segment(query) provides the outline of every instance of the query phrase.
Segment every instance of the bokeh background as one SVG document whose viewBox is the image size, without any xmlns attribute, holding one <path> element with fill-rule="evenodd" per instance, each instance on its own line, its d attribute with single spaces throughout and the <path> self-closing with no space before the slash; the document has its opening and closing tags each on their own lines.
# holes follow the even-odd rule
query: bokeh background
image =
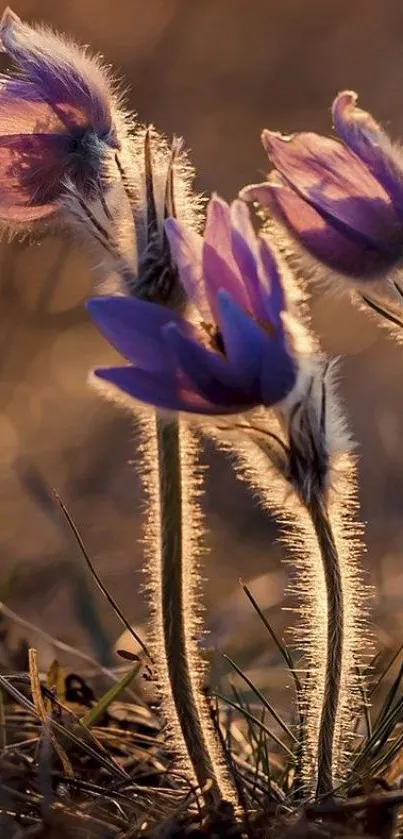
<svg viewBox="0 0 403 839">
<path fill-rule="evenodd" d="M 108 364 L 113 354 L 88 320 L 83 304 L 93 282 L 88 262 L 78 246 L 56 238 L 32 244 L 2 243 L 0 256 L 0 598 L 19 615 L 54 636 L 111 663 L 114 643 L 122 630 L 113 613 L 96 589 L 68 528 L 47 494 L 46 486 L 55 487 L 66 502 L 97 569 L 131 622 L 143 626 L 147 611 L 141 591 L 142 550 L 138 542 L 143 504 L 136 469 L 136 448 L 131 418 L 105 402 L 86 385 L 88 370 L 96 364 Z M 397 139 L 403 134 L 403 4 L 396 0 L 102 0 L 19 0 L 14 11 L 31 21 L 45 21 L 101 52 L 128 83 L 129 100 L 142 122 L 152 122 L 165 133 L 183 135 L 197 171 L 197 189 L 208 193 L 213 189 L 229 200 L 244 184 L 264 175 L 266 163 L 259 139 L 261 128 L 330 132 L 330 106 L 333 96 L 344 87 L 359 91 L 362 105 L 373 111 Z M 375 324 L 341 298 L 317 294 L 313 303 L 314 321 L 326 349 L 343 357 L 340 386 L 360 455 L 360 495 L 368 552 L 362 559 L 375 589 L 372 619 L 381 643 L 391 647 L 400 642 L 403 611 L 403 548 L 402 353 Z M 284 552 L 276 542 L 277 525 L 260 512 L 244 487 L 237 483 L 226 460 L 209 449 L 205 455 L 211 466 L 205 501 L 210 551 L 205 561 L 207 615 L 212 631 L 211 640 L 232 652 L 249 644 L 263 665 L 274 654 L 239 586 L 239 576 L 245 578 L 279 630 L 290 617 L 281 611 L 288 570 L 280 563 Z M 4 618 L 2 660 L 14 664 L 23 638 L 38 646 L 44 668 L 55 655 L 51 642 Z"/>
</svg>

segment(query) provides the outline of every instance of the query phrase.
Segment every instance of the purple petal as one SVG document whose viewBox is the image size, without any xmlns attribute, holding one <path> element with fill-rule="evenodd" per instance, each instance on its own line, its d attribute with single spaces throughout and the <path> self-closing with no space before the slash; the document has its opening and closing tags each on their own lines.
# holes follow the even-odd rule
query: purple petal
<svg viewBox="0 0 403 839">
<path fill-rule="evenodd" d="M 213 250 L 215 250 L 226 263 L 231 271 L 235 276 L 239 275 L 236 262 L 234 258 L 232 250 L 231 231 L 231 220 L 230 209 L 227 203 L 214 194 L 210 200 L 208 205 L 204 235 L 204 242 Z"/>
<path fill-rule="evenodd" d="M 281 325 L 280 313 L 285 307 L 285 296 L 278 262 L 268 243 L 260 237 L 256 236 L 250 220 L 249 212 L 243 201 L 239 200 L 232 203 L 231 211 L 233 224 L 233 249 L 241 272 L 246 282 L 249 295 L 251 299 L 252 311 L 256 319 L 264 321 L 268 319 L 274 325 Z M 261 186 L 267 188 L 267 182 Z M 246 193 L 249 187 L 241 191 Z"/>
<path fill-rule="evenodd" d="M 269 185 L 268 180 L 260 183 L 247 185 L 240 190 L 239 197 L 242 201 L 249 202 L 255 202 L 261 206 L 266 206 L 271 200 L 271 185 Z"/>
<path fill-rule="evenodd" d="M 212 320 L 212 316 L 203 286 L 202 252 L 203 246 L 203 238 L 183 223 L 173 218 L 168 218 L 165 223 L 165 229 L 168 239 L 173 260 L 177 266 L 182 284 L 191 303 L 196 306 L 204 319 L 208 322 Z"/>
<path fill-rule="evenodd" d="M 208 204 L 207 215 L 204 237 L 203 258 L 203 272 L 207 296 L 215 321 L 218 316 L 217 295 L 220 288 L 225 289 L 247 309 L 250 305 L 247 293 L 232 250 L 232 237 L 230 211 L 228 205 L 216 196 L 213 196 Z"/>
<path fill-rule="evenodd" d="M 261 273 L 260 290 L 262 302 L 264 309 L 265 315 L 276 328 L 281 327 L 281 313 L 285 310 L 286 306 L 285 293 L 279 263 L 273 251 L 265 240 L 259 236 L 259 252 L 262 269 Z"/>
<path fill-rule="evenodd" d="M 227 262 L 223 260 L 218 252 L 205 242 L 203 248 L 203 272 L 206 291 L 211 309 L 215 322 L 217 322 L 219 317 L 219 312 L 217 295 L 221 289 L 225 289 L 237 301 L 240 306 L 246 310 L 250 309 L 250 303 L 246 289 L 239 277 L 238 268 L 236 273 L 231 269 Z"/>
<path fill-rule="evenodd" d="M 203 415 L 221 415 L 236 413 L 240 410 L 238 405 L 223 405 L 212 403 L 202 397 L 198 393 L 179 385 L 175 386 L 168 384 L 165 378 L 152 375 L 128 365 L 128 367 L 97 369 L 93 373 L 99 378 L 110 383 L 137 400 L 160 409 L 185 412 Z"/>
<path fill-rule="evenodd" d="M 239 379 L 236 372 L 224 357 L 217 352 L 212 352 L 197 342 L 187 337 L 174 325 L 168 325 L 164 330 L 165 337 L 176 356 L 179 367 L 184 373 L 191 384 L 204 398 L 211 402 L 219 404 L 234 404 L 243 405 L 248 404 L 250 400 L 248 394 L 244 393 L 239 385 Z"/>
<path fill-rule="evenodd" d="M 299 134 L 288 140 L 265 130 L 262 135 L 264 144 L 274 164 L 285 180 L 294 190 L 341 233 L 359 241 L 362 245 L 376 248 L 394 257 L 402 240 L 401 225 L 388 195 L 357 157 L 337 142 L 311 133 Z"/>
<path fill-rule="evenodd" d="M 378 179 L 392 200 L 400 215 L 403 215 L 403 159 L 401 151 L 395 148 L 390 140 L 370 114 L 355 106 L 359 97 L 352 91 L 344 91 L 335 98 L 332 108 L 332 115 L 335 128 L 338 134 L 346 145 L 364 162 L 374 177 Z"/>
<path fill-rule="evenodd" d="M 248 308 L 257 319 L 265 319 L 266 313 L 262 303 L 259 272 L 257 239 L 251 223 L 248 208 L 241 200 L 233 202 L 231 206 L 231 219 L 232 225 L 231 236 L 233 253 L 250 301 Z"/>
<path fill-rule="evenodd" d="M 248 208 L 245 205 L 244 201 L 236 198 L 231 204 L 230 210 L 231 232 L 235 229 L 239 232 L 249 247 L 252 251 L 256 250 L 256 234 L 252 225 Z"/>
<path fill-rule="evenodd" d="M 172 374 L 173 361 L 167 349 L 162 333 L 162 328 L 172 321 L 186 329 L 184 322 L 171 310 L 159 305 L 121 296 L 106 296 L 90 299 L 87 303 L 87 308 L 91 316 L 106 339 L 127 359 L 145 370 L 156 373 Z"/>
<path fill-rule="evenodd" d="M 285 342 L 282 338 L 274 338 L 269 344 L 268 351 L 264 354 L 260 379 L 262 404 L 268 406 L 273 405 L 283 400 L 290 392 L 295 385 L 297 373 L 296 365 L 293 357 L 288 351 Z"/>
<path fill-rule="evenodd" d="M 34 222 L 38 222 L 42 219 L 48 218 L 51 214 L 55 212 L 55 207 L 52 205 L 40 205 L 29 207 L 14 205 L 2 204 L 1 195 L 0 196 L 0 221 L 6 225 L 29 225 Z"/>
<path fill-rule="evenodd" d="M 34 101 L 26 101 L 14 93 L 10 93 L 8 79 L 0 87 L 0 135 L 25 135 L 42 133 L 50 135 L 60 131 L 66 133 L 65 127 L 50 105 L 42 100 Z"/>
<path fill-rule="evenodd" d="M 390 259 L 386 257 L 384 253 L 370 247 L 365 247 L 340 233 L 330 224 L 323 219 L 312 207 L 286 186 L 273 185 L 267 184 L 266 204 L 274 215 L 280 218 L 300 244 L 304 247 L 316 258 L 332 269 L 348 276 L 365 278 L 369 279 L 390 266 Z"/>
<path fill-rule="evenodd" d="M 234 302 L 231 296 L 226 291 L 220 291 L 218 298 L 220 317 L 220 325 L 227 357 L 230 364 L 236 372 L 239 379 L 247 391 L 258 383 L 262 356 L 265 350 L 268 338 L 262 328 Z"/>
<path fill-rule="evenodd" d="M 64 135 L 33 134 L 12 136 L 0 135 L 0 216 L 10 220 L 33 220 L 55 211 L 57 199 L 61 196 L 61 184 L 60 173 L 64 162 L 66 145 Z"/>
<path fill-rule="evenodd" d="M 54 202 L 60 197 L 61 183 L 64 174 L 66 158 L 70 151 L 71 141 L 64 129 L 46 103 L 26 103 L 9 96 L 4 90 L 0 88 L 0 216 L 11 221 L 33 220 L 46 215 L 55 210 Z"/>
</svg>

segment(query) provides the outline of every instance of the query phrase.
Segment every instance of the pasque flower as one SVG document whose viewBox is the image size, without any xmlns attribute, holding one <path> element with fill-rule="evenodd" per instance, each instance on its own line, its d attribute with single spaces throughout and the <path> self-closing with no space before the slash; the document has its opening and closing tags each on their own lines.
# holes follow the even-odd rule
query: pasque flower
<svg viewBox="0 0 403 839">
<path fill-rule="evenodd" d="M 204 238 L 177 220 L 170 217 L 165 224 L 173 259 L 176 264 L 189 301 L 198 313 L 198 318 L 190 315 L 188 320 L 160 305 L 120 296 L 93 298 L 87 306 L 102 333 L 129 362 L 129 366 L 95 370 L 98 377 L 109 382 L 136 399 L 160 408 L 210 415 L 230 414 L 244 411 L 259 405 L 273 405 L 285 399 L 296 382 L 297 368 L 283 319 L 286 303 L 280 271 L 274 255 L 267 244 L 254 234 L 246 205 L 237 200 L 230 207 L 216 196 L 209 202 Z"/>
<path fill-rule="evenodd" d="M 23 225 L 46 217 L 55 212 L 64 182 L 67 178 L 88 198 L 98 194 L 110 177 L 108 162 L 120 147 L 119 128 L 124 131 L 124 114 L 108 73 L 97 58 L 92 57 L 83 49 L 43 27 L 32 27 L 21 21 L 10 9 L 6 9 L 0 23 L 0 45 L 13 62 L 13 71 L 0 75 L 0 222 Z"/>
<path fill-rule="evenodd" d="M 299 133 L 289 137 L 265 130 L 262 135 L 262 142 L 275 168 L 266 182 L 245 187 L 241 192 L 242 199 L 256 201 L 282 221 L 295 240 L 317 259 L 339 273 L 361 280 L 369 280 L 383 275 L 399 261 L 403 254 L 403 156 L 371 116 L 356 106 L 357 94 L 345 90 L 334 99 L 332 111 L 334 127 L 343 143 L 312 133 Z"/>
</svg>

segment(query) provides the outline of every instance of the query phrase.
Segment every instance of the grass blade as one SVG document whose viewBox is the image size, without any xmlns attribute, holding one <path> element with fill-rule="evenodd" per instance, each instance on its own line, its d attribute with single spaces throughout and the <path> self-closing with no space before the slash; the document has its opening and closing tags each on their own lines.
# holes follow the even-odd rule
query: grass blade
<svg viewBox="0 0 403 839">
<path fill-rule="evenodd" d="M 119 682 L 114 685 L 99 699 L 95 705 L 84 714 L 80 721 L 85 728 L 89 728 L 97 723 L 101 717 L 105 714 L 112 702 L 118 699 L 122 692 L 130 685 L 132 681 L 139 673 L 141 665 L 138 662 L 129 672 L 125 674 Z"/>
<path fill-rule="evenodd" d="M 282 740 L 275 735 L 272 731 L 253 714 L 232 700 L 218 693 L 214 694 L 223 702 L 229 705 L 243 715 L 248 720 L 257 726 L 265 732 L 267 736 L 271 738 L 280 748 L 284 750 L 293 761 L 296 757 L 293 753 Z"/>
<path fill-rule="evenodd" d="M 102 581 L 93 565 L 78 529 L 68 510 L 63 501 L 55 489 L 53 489 L 54 496 L 60 508 L 77 543 L 85 562 L 96 582 L 100 590 L 118 617 L 121 622 L 132 636 L 138 645 L 139 644 L 147 658 L 152 661 L 148 648 L 123 614 L 119 606 Z"/>
<path fill-rule="evenodd" d="M 302 691 L 302 686 L 299 678 L 296 672 L 293 660 L 291 654 L 283 642 L 278 637 L 260 608 L 248 587 L 241 581 L 241 585 L 245 593 L 271 637 L 278 649 L 293 677 L 298 696 Z"/>
<path fill-rule="evenodd" d="M 253 683 L 249 678 L 228 655 L 224 654 L 224 659 L 228 661 L 234 669 L 250 688 L 266 709 L 273 717 L 286 734 L 298 745 L 298 739 L 276 711 L 271 704 L 261 692 Z"/>
</svg>

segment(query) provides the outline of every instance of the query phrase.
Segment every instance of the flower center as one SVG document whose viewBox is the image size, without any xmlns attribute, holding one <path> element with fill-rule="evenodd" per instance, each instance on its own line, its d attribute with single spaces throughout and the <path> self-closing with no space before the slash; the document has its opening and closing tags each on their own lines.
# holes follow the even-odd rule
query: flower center
<svg viewBox="0 0 403 839">
<path fill-rule="evenodd" d="M 220 353 L 226 358 L 226 354 L 224 342 L 222 334 L 218 327 L 214 324 L 205 321 L 201 321 L 200 325 L 208 337 L 208 341 L 210 348 Z M 250 312 L 246 312 L 269 337 L 273 337 L 275 333 L 275 326 L 269 321 L 253 318 L 253 316 Z"/>
<path fill-rule="evenodd" d="M 210 347 L 214 350 L 219 352 L 225 356 L 225 347 L 221 331 L 220 331 L 216 325 L 202 321 L 200 325 L 208 337 Z"/>
<path fill-rule="evenodd" d="M 273 337 L 275 333 L 275 327 L 270 321 L 266 320 L 259 319 L 255 319 L 256 322 L 261 329 L 266 332 L 266 333 L 269 337 Z"/>
</svg>

